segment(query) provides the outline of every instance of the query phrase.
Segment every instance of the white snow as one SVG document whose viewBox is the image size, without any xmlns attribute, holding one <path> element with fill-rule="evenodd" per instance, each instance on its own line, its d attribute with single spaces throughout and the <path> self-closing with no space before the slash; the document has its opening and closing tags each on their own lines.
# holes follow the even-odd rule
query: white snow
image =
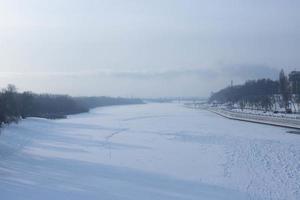
<svg viewBox="0 0 300 200">
<path fill-rule="evenodd" d="M 3 129 L 0 138 L 0 200 L 53 199 L 129 199 L 201 199 L 287 199 L 292 200 L 300 199 L 300 135 L 288 133 L 289 129 L 230 120 L 204 110 L 195 110 L 186 108 L 178 104 L 166 103 L 162 104 L 152 104 L 110 107 L 94 109 L 90 113 L 75 115 L 63 120 L 49 120 L 34 118 L 27 119 L 16 125 L 11 125 Z"/>
</svg>

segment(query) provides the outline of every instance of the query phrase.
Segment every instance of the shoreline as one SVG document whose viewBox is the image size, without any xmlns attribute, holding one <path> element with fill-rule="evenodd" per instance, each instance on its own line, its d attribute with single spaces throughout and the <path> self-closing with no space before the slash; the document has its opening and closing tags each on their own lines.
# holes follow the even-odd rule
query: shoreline
<svg viewBox="0 0 300 200">
<path fill-rule="evenodd" d="M 249 113 L 235 112 L 228 110 L 218 108 L 208 107 L 209 106 L 192 107 L 188 105 L 186 105 L 187 107 L 201 109 L 209 111 L 226 118 L 228 119 L 242 121 L 246 122 L 255 123 L 273 126 L 288 128 L 300 130 L 300 120 L 282 117 L 282 118 L 278 117 L 253 114 Z"/>
</svg>

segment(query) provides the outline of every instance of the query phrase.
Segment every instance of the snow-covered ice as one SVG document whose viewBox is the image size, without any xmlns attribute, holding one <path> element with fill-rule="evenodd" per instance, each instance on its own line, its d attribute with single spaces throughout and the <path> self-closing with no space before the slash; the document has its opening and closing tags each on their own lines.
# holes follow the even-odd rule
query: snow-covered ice
<svg viewBox="0 0 300 200">
<path fill-rule="evenodd" d="M 108 107 L 94 109 L 89 113 L 70 116 L 68 119 L 54 120 L 31 118 L 3 129 L 0 138 L 0 199 L 7 200 L 46 199 L 115 199 L 125 200 L 138 199 L 164 199 L 193 199 L 197 200 L 224 199 L 286 199 L 293 200 L 300 199 L 300 135 L 289 133 L 290 129 L 230 120 L 204 110 L 195 110 L 186 108 L 178 104 L 156 104 L 152 104 Z"/>
</svg>

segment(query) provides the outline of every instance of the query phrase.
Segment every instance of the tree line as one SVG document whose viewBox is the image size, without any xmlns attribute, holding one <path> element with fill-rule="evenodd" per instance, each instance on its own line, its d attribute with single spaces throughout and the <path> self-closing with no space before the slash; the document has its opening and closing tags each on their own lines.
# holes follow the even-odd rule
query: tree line
<svg viewBox="0 0 300 200">
<path fill-rule="evenodd" d="M 285 75 L 283 70 L 281 70 L 278 80 L 265 79 L 251 80 L 247 81 L 241 85 L 230 86 L 223 89 L 217 92 L 212 94 L 209 99 L 210 103 L 214 102 L 217 103 L 233 105 L 238 105 L 242 109 L 246 108 L 263 110 L 268 111 L 276 111 L 280 108 L 284 108 L 287 112 L 291 112 L 291 107 L 296 108 L 295 104 L 300 104 L 300 93 L 293 94 L 291 88 L 291 84 L 287 76 Z"/>
<path fill-rule="evenodd" d="M 131 104 L 135 104 L 144 103 L 139 99 L 116 98 L 106 97 L 73 97 L 66 95 L 38 94 L 30 92 L 25 92 L 19 93 L 14 85 L 9 85 L 0 92 L 0 126 L 4 124 L 8 124 L 12 122 L 16 122 L 23 118 L 32 117 L 38 117 L 54 119 L 59 118 L 65 118 L 67 115 L 80 113 L 89 111 L 89 109 L 94 108 L 99 106 L 118 105 Z"/>
</svg>

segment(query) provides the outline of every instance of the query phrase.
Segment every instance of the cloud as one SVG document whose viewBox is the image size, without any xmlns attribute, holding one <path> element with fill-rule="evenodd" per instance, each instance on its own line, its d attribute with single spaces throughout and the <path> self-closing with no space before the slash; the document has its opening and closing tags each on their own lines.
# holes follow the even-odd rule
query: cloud
<svg viewBox="0 0 300 200">
<path fill-rule="evenodd" d="M 53 72 L 0 72 L 0 77 L 4 78 L 7 77 L 21 77 L 25 78 L 36 77 L 75 77 L 79 76 L 83 77 L 96 76 L 101 76 L 121 78 L 136 79 L 142 79 L 171 78 L 169 79 L 185 76 L 198 76 L 202 78 L 207 78 L 216 75 L 216 71 L 211 70 L 207 69 L 194 69 L 160 70 L 133 70 L 115 71 L 107 69 L 100 70 L 87 70 L 71 72 L 58 72 L 60 71 Z"/>
</svg>

